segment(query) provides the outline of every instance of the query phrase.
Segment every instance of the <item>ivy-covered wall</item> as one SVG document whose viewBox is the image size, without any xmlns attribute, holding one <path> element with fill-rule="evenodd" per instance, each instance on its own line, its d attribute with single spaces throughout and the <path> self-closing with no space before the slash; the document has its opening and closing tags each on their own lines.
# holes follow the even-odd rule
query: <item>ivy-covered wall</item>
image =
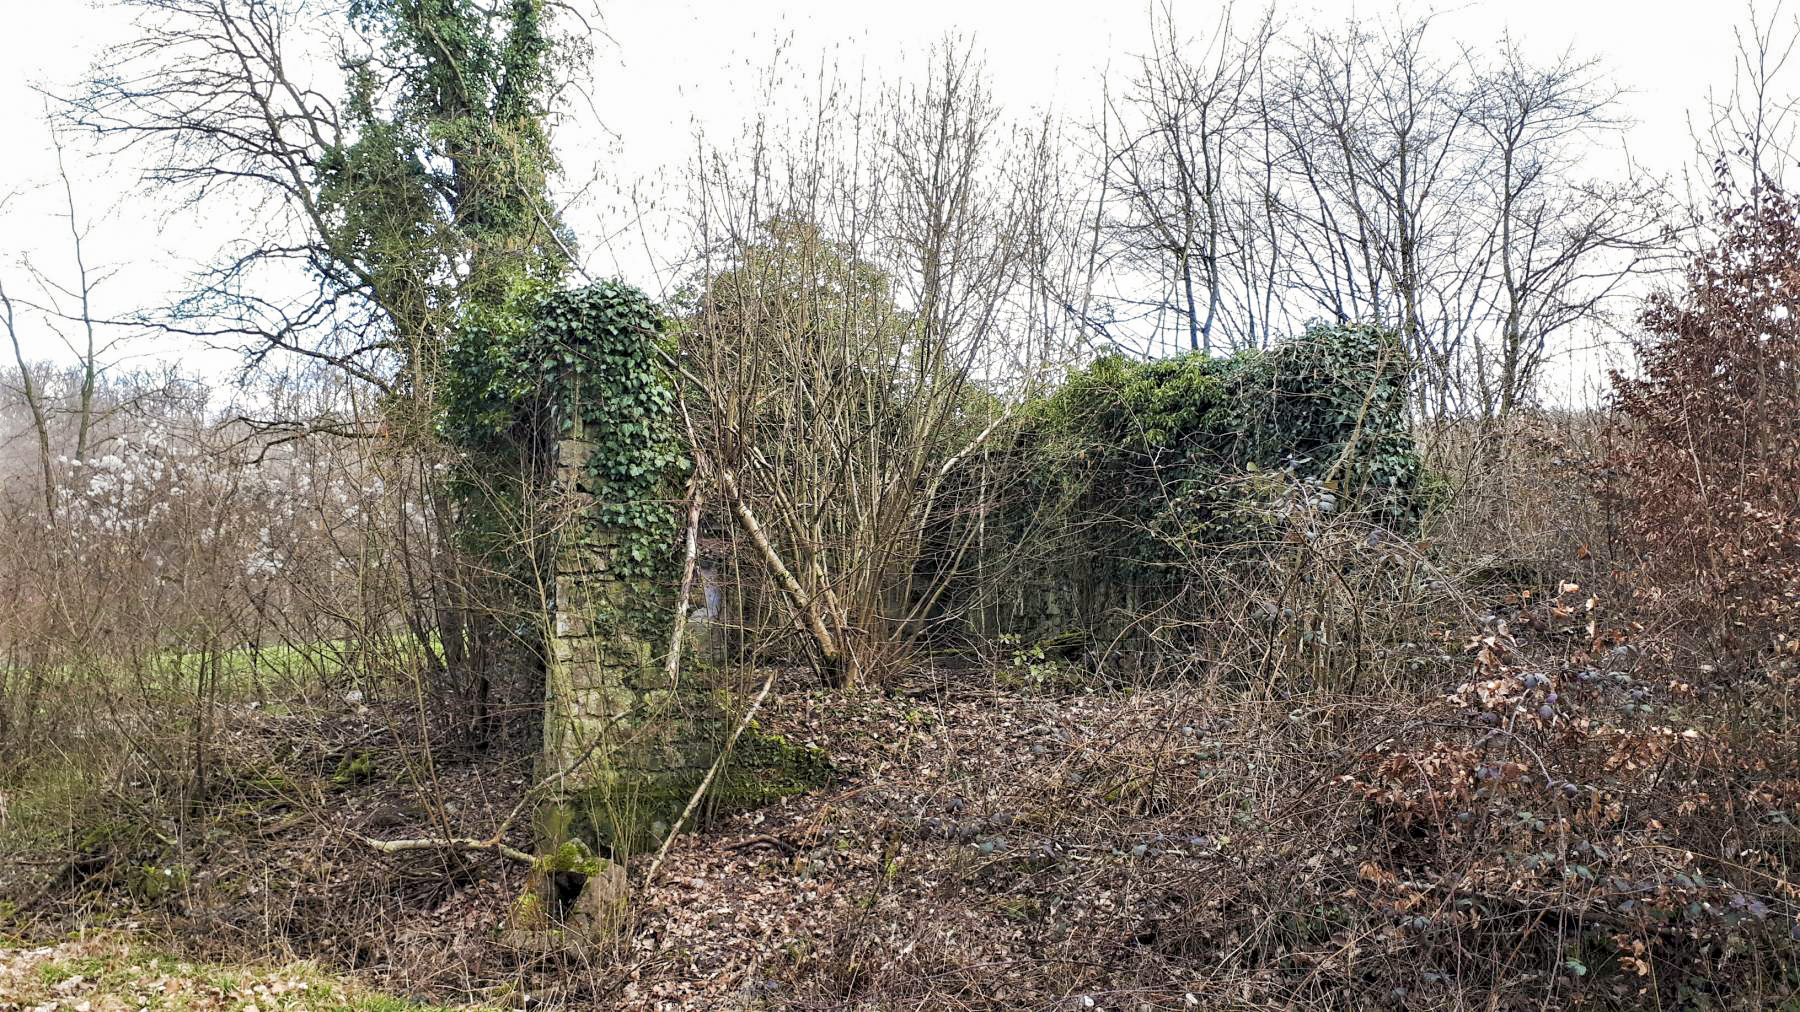
<svg viewBox="0 0 1800 1012">
<path fill-rule="evenodd" d="M 1013 444 L 964 468 L 963 487 L 983 482 L 990 507 L 980 515 L 979 549 L 958 590 L 959 612 L 973 616 L 974 631 L 987 637 L 1007 633 L 1029 641 L 1072 634 L 1109 641 L 1132 619 L 1167 603 L 1223 560 L 1250 557 L 1286 535 L 1278 527 L 1277 501 L 1301 489 L 1336 511 L 1353 511 L 1373 523 L 1404 527 L 1416 517 L 1420 467 L 1408 416 L 1409 364 L 1393 335 L 1376 327 L 1320 326 L 1269 350 L 1221 358 L 1196 353 L 1146 362 L 1107 356 L 1074 373 L 1052 393 L 1028 406 Z"/>
</svg>

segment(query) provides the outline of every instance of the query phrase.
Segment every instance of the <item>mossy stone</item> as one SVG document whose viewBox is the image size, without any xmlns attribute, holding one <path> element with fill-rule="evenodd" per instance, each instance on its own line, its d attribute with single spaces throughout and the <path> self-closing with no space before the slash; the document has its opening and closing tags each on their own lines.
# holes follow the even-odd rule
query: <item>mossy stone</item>
<svg viewBox="0 0 1800 1012">
<path fill-rule="evenodd" d="M 540 813 L 540 838 L 547 840 L 582 840 L 598 852 L 618 859 L 659 847 L 668 827 L 678 819 L 706 772 L 704 765 L 663 773 L 622 778 L 609 786 L 571 792 L 560 801 L 545 805 Z M 700 821 L 749 810 L 830 784 L 838 772 L 822 750 L 796 745 L 781 736 L 751 726 L 740 736 L 730 761 L 715 780 L 695 817 Z"/>
<path fill-rule="evenodd" d="M 721 774 L 713 792 L 718 811 L 742 811 L 825 786 L 835 779 L 837 770 L 823 751 L 815 747 L 796 745 L 780 735 L 762 730 L 753 724 L 740 737 L 731 760 Z"/>
<path fill-rule="evenodd" d="M 377 771 L 373 753 L 363 750 L 345 756 L 338 764 L 330 778 L 333 783 L 340 786 L 349 786 L 366 782 L 374 778 Z"/>
</svg>

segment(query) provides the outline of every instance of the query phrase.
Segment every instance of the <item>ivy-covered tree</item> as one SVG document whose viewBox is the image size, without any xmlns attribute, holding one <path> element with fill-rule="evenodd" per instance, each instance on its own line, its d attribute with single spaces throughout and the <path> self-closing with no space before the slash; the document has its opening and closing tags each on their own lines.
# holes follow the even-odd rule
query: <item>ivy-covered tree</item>
<svg viewBox="0 0 1800 1012">
<path fill-rule="evenodd" d="M 471 313 L 506 311 L 520 286 L 553 284 L 563 272 L 567 239 L 559 233 L 547 179 L 555 167 L 546 124 L 554 48 L 546 31 L 542 0 L 515 0 L 492 11 L 469 0 L 354 0 L 349 19 L 375 46 L 348 64 L 348 137 L 328 148 L 318 169 L 325 233 L 336 250 L 361 265 L 398 328 L 411 321 L 422 339 L 408 350 L 420 378 L 458 320 Z"/>
<path fill-rule="evenodd" d="M 246 243 L 214 268 L 184 307 L 187 325 L 238 340 L 254 361 L 284 351 L 320 359 L 406 399 L 429 401 L 441 350 L 471 308 L 505 306 L 512 287 L 533 280 L 552 283 L 562 275 L 568 246 L 547 191 L 555 169 L 547 119 L 559 74 L 579 62 L 581 47 L 554 34 L 545 0 L 349 0 L 120 0 L 139 15 L 135 39 L 109 50 L 87 93 L 69 105 L 72 117 L 146 158 L 151 179 L 187 199 L 250 209 Z M 345 68 L 341 88 L 323 89 L 300 73 L 331 56 Z M 293 285 L 296 266 L 311 278 L 310 291 Z"/>
<path fill-rule="evenodd" d="M 516 315 L 562 279 L 569 247 L 548 192 L 555 165 L 547 123 L 559 76 L 582 57 L 580 46 L 555 33 L 547 0 L 120 0 L 139 15 L 135 38 L 109 51 L 86 94 L 70 104 L 71 117 L 147 160 L 150 177 L 185 200 L 246 209 L 248 237 L 207 273 L 170 326 L 238 343 L 252 365 L 288 353 L 325 364 L 380 392 L 384 404 L 379 419 L 279 419 L 270 424 L 387 438 L 405 460 L 424 463 L 435 440 L 444 350 L 472 322 L 493 333 L 517 333 L 527 322 Z M 408 620 L 436 666 L 459 676 L 480 697 L 488 681 L 468 652 L 492 632 L 476 621 L 486 575 L 455 550 L 468 486 L 419 472 L 434 529 L 419 609 Z M 305 71 L 331 56 L 345 69 L 340 88 L 315 85 Z"/>
</svg>

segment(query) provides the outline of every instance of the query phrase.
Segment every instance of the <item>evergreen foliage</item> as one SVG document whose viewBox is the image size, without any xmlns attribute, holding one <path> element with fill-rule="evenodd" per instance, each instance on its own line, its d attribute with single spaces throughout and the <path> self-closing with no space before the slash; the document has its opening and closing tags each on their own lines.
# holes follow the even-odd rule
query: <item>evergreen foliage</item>
<svg viewBox="0 0 1800 1012">
<path fill-rule="evenodd" d="M 365 293 L 390 321 L 400 387 L 417 396 L 434 388 L 440 352 L 469 319 L 491 326 L 493 313 L 529 303 L 530 293 L 561 280 L 571 240 L 550 202 L 547 182 L 556 169 L 547 123 L 557 67 L 573 58 L 571 49 L 551 39 L 543 0 L 510 0 L 493 8 L 473 0 L 353 0 L 350 21 L 372 41 L 371 53 L 348 62 L 347 139 L 326 149 L 316 169 L 317 200 L 330 258 L 318 258 L 314 267 L 343 287 Z"/>
<path fill-rule="evenodd" d="M 674 391 L 659 356 L 665 348 L 664 319 L 653 302 L 639 290 L 618 281 L 604 281 L 577 290 L 552 292 L 523 285 L 505 305 L 469 315 L 450 350 L 441 428 L 445 437 L 466 454 L 455 488 L 464 508 L 462 531 L 468 547 L 495 572 L 510 575 L 524 615 L 544 604 L 530 599 L 539 583 L 530 574 L 547 572 L 541 552 L 548 550 L 543 527 L 557 518 L 538 515 L 552 475 L 557 442 L 577 432 L 590 449 L 579 483 L 594 505 L 577 519 L 584 537 L 603 531 L 616 542 L 613 571 L 626 580 L 645 581 L 644 591 L 657 601 L 675 538 L 674 500 L 689 461 L 674 428 Z"/>
<path fill-rule="evenodd" d="M 590 449 L 583 485 L 597 506 L 584 521 L 619 537 L 614 570 L 630 580 L 652 576 L 666 565 L 675 540 L 674 499 L 689 462 L 675 429 L 675 391 L 658 355 L 665 349 L 663 316 L 648 297 L 630 285 L 609 281 L 550 296 L 543 302 L 520 361 L 527 373 L 536 373 L 540 389 L 548 390 L 548 418 L 561 436 L 579 428 Z"/>
<path fill-rule="evenodd" d="M 1264 540 L 1265 498 L 1276 489 L 1257 477 L 1283 473 L 1313 488 L 1327 508 L 1361 510 L 1383 523 L 1402 524 L 1416 516 L 1421 465 L 1411 434 L 1407 403 L 1409 366 L 1392 333 L 1371 326 L 1318 326 L 1273 349 L 1221 358 L 1196 353 L 1146 362 L 1107 356 L 1072 374 L 1062 386 L 1030 408 L 1010 460 L 1015 482 L 1025 487 L 1000 520 L 1012 544 L 1038 548 L 1046 538 L 1083 557 L 1086 567 L 1130 579 L 1150 578 L 1197 548 L 1230 552 Z"/>
</svg>

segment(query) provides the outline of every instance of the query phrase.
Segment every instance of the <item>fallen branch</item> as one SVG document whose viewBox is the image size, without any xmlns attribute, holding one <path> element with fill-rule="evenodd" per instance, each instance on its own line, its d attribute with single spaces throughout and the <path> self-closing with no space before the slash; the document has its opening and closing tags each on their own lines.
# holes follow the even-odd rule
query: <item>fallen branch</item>
<svg viewBox="0 0 1800 1012">
<path fill-rule="evenodd" d="M 721 468 L 715 472 L 731 503 L 734 514 L 794 608 L 805 621 L 828 671 L 836 669 L 840 662 L 840 648 L 820 614 L 815 600 L 807 595 L 768 538 L 759 522 L 745 501 L 730 470 Z"/>
<path fill-rule="evenodd" d="M 691 796 L 685 808 L 672 825 L 643 880 L 642 887 L 647 888 L 653 881 L 663 863 L 676 836 L 697 808 L 714 779 L 729 759 L 732 749 L 772 689 L 778 669 L 771 669 L 757 695 L 732 731 L 719 755 Z"/>
<path fill-rule="evenodd" d="M 716 466 L 697 450 L 701 444 L 685 399 L 678 393 L 678 403 L 690 445 L 696 448 L 696 469 L 713 477 L 730 502 L 733 514 L 775 578 L 782 600 L 802 634 L 810 636 L 817 652 L 820 674 L 830 684 L 847 673 L 843 649 L 821 615 L 818 600 L 805 592 L 770 540 L 740 491 L 734 473 L 728 468 Z M 666 366 L 702 390 L 708 389 L 701 380 L 665 352 L 661 355 Z M 831 591 L 827 585 L 822 592 L 829 598 Z"/>
<path fill-rule="evenodd" d="M 344 834 L 365 846 L 382 853 L 392 854 L 424 850 L 453 850 L 475 852 L 491 852 L 517 862 L 532 864 L 537 860 L 534 855 L 504 843 L 498 837 L 486 839 L 466 838 L 423 838 L 382 841 L 345 829 Z"/>
<path fill-rule="evenodd" d="M 359 843 L 376 851 L 391 854 L 420 850 L 456 850 L 472 852 L 490 852 L 520 863 L 533 864 L 537 859 L 534 855 L 504 843 L 504 839 L 524 811 L 544 792 L 555 784 L 559 784 L 569 775 L 586 763 L 597 751 L 599 742 L 598 737 L 573 764 L 539 781 L 527 789 L 492 835 L 484 839 L 465 837 L 419 838 L 384 841 L 374 839 L 346 828 L 340 832 Z"/>
<path fill-rule="evenodd" d="M 702 496 L 698 486 L 698 472 L 690 479 L 688 489 L 689 517 L 686 531 L 683 573 L 677 599 L 666 663 L 666 676 L 670 689 L 678 687 L 680 662 L 688 615 L 688 608 L 696 568 L 698 532 L 702 508 Z"/>
</svg>

